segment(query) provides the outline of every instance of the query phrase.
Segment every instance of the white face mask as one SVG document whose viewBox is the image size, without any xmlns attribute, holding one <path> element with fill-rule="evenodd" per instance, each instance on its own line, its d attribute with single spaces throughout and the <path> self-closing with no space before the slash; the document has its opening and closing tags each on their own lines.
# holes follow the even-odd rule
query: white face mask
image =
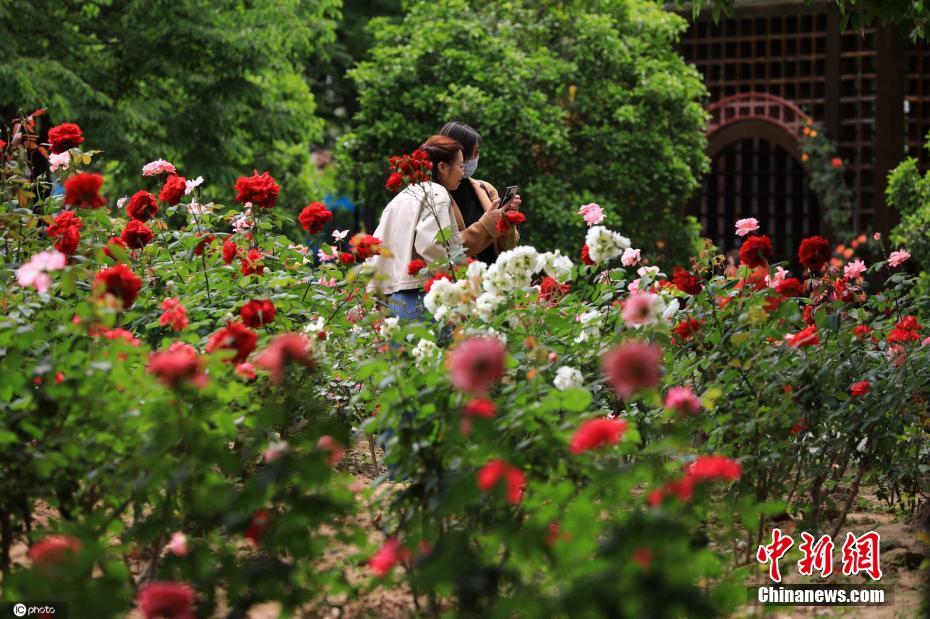
<svg viewBox="0 0 930 619">
<path fill-rule="evenodd" d="M 479 157 L 476 157 L 475 159 L 467 161 L 465 164 L 464 176 L 469 178 L 473 175 L 476 170 L 478 165 L 478 161 Z"/>
</svg>

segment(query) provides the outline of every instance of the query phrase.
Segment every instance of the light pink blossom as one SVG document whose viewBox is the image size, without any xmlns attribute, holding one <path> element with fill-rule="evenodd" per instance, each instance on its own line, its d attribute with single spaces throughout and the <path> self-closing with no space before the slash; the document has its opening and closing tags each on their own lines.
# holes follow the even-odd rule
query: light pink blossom
<svg viewBox="0 0 930 619">
<path fill-rule="evenodd" d="M 578 212 L 581 215 L 588 226 L 598 225 L 604 221 L 605 217 L 602 207 L 595 203 L 590 203 L 581 206 Z"/>
<path fill-rule="evenodd" d="M 341 230 L 343 231 L 335 230 L 332 232 L 332 236 L 336 241 L 340 241 L 346 238 L 349 233 L 349 230 Z"/>
<path fill-rule="evenodd" d="M 270 444 L 263 454 L 263 459 L 265 463 L 270 463 L 275 461 L 282 455 L 288 451 L 289 447 L 289 443 L 286 441 L 277 441 Z"/>
<path fill-rule="evenodd" d="M 621 257 L 621 263 L 627 267 L 634 266 L 639 263 L 641 256 L 641 249 L 627 248 L 624 251 Z"/>
<path fill-rule="evenodd" d="M 767 286 L 773 288 L 777 287 L 779 283 L 780 283 L 789 275 L 789 271 L 778 265 L 774 274 L 766 275 L 765 281 Z"/>
<path fill-rule="evenodd" d="M 120 209 L 124 208 L 124 206 L 128 199 L 128 196 L 123 196 L 117 200 L 117 208 Z"/>
<path fill-rule="evenodd" d="M 318 282 L 318 284 L 326 287 L 335 288 L 338 284 L 337 280 L 333 277 L 329 278 L 322 277 Z"/>
<path fill-rule="evenodd" d="M 906 250 L 900 250 L 898 251 L 894 251 L 890 254 L 888 262 L 891 267 L 897 267 L 907 261 L 912 255 Z"/>
<path fill-rule="evenodd" d="M 191 180 L 185 180 L 185 195 L 189 195 L 193 190 L 204 182 L 203 176 L 199 176 L 195 179 Z"/>
<path fill-rule="evenodd" d="M 465 340 L 447 354 L 447 364 L 453 385 L 459 390 L 474 393 L 486 393 L 491 386 L 502 378 L 504 373 L 506 354 L 506 349 L 498 338 L 492 337 L 475 337 Z"/>
<path fill-rule="evenodd" d="M 23 287 L 31 287 L 44 294 L 51 285 L 51 279 L 48 275 L 49 272 L 57 271 L 64 268 L 67 260 L 64 254 L 53 249 L 36 254 L 26 263 L 20 266 L 16 271 L 17 283 Z"/>
<path fill-rule="evenodd" d="M 701 408 L 701 403 L 699 399 L 688 386 L 677 386 L 670 389 L 667 394 L 664 405 L 667 410 L 674 411 L 685 414 L 697 414 Z"/>
<path fill-rule="evenodd" d="M 930 345 L 930 336 L 928 336 L 921 342 L 921 346 L 926 346 Z"/>
<path fill-rule="evenodd" d="M 187 555 L 189 551 L 187 536 L 182 532 L 174 532 L 167 546 L 168 550 L 174 555 L 179 557 L 183 557 Z"/>
<path fill-rule="evenodd" d="M 860 258 L 846 264 L 844 268 L 844 277 L 847 279 L 853 279 L 860 278 L 867 268 L 864 262 Z"/>
<path fill-rule="evenodd" d="M 633 280 L 628 284 L 627 289 L 631 293 L 635 291 L 639 290 L 640 282 L 640 278 L 638 278 Z"/>
<path fill-rule="evenodd" d="M 56 172 L 60 169 L 67 170 L 70 166 L 71 156 L 69 151 L 56 154 L 54 153 L 50 154 L 48 160 L 50 165 L 50 169 L 52 172 Z"/>
<path fill-rule="evenodd" d="M 332 254 L 327 253 L 322 249 L 318 249 L 318 256 L 321 262 L 329 262 L 334 260 L 339 257 L 339 253 L 334 249 Z"/>
<path fill-rule="evenodd" d="M 176 173 L 176 169 L 174 165 L 162 159 L 158 159 L 144 165 L 142 169 L 142 176 L 155 176 L 162 173 L 174 174 Z"/>
<path fill-rule="evenodd" d="M 873 239 L 876 241 L 880 241 L 881 239 L 881 233 L 879 232 L 875 232 L 873 235 Z"/>
<path fill-rule="evenodd" d="M 737 221 L 735 225 L 736 229 L 736 234 L 741 237 L 743 237 L 759 229 L 759 223 L 757 219 L 753 218 L 745 218 Z"/>
<path fill-rule="evenodd" d="M 638 327 L 654 323 L 656 319 L 654 312 L 654 307 L 658 296 L 651 293 L 637 291 L 628 297 L 623 306 L 622 316 L 625 323 L 628 327 Z"/>
</svg>

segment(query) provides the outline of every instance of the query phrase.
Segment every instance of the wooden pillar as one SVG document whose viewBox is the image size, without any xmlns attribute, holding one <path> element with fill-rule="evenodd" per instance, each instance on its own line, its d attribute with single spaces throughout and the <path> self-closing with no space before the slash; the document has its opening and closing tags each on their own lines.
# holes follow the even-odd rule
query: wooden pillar
<svg viewBox="0 0 930 619">
<path fill-rule="evenodd" d="M 877 230 L 886 237 L 899 219 L 897 212 L 887 206 L 885 194 L 888 173 L 902 160 L 904 153 L 906 125 L 903 109 L 905 94 L 905 43 L 902 35 L 895 28 L 879 26 L 876 31 L 877 72 L 876 81 L 876 102 L 874 135 L 875 159 L 875 222 Z"/>
</svg>

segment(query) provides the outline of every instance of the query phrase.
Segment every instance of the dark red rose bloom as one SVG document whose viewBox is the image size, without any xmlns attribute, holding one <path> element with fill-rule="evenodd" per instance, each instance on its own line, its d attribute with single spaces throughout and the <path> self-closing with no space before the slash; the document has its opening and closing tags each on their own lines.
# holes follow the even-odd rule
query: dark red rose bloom
<svg viewBox="0 0 930 619">
<path fill-rule="evenodd" d="M 801 348 L 816 345 L 820 343 L 820 339 L 816 325 L 812 325 L 794 334 L 790 335 L 787 339 L 789 346 Z"/>
<path fill-rule="evenodd" d="M 895 325 L 896 328 L 909 331 L 920 331 L 922 328 L 918 321 L 918 317 L 911 315 L 907 315 L 897 322 Z"/>
<path fill-rule="evenodd" d="M 128 249 L 126 242 L 120 237 L 112 236 L 107 242 L 103 250 L 105 255 L 114 260 L 118 261 L 117 257 L 111 252 L 110 245 L 117 245 L 122 247 Z"/>
<path fill-rule="evenodd" d="M 542 303 L 551 306 L 556 305 L 562 297 L 563 297 L 570 291 L 571 287 L 569 283 L 559 284 L 552 276 L 545 276 L 540 284 L 539 301 Z"/>
<path fill-rule="evenodd" d="M 430 276 L 427 280 L 424 285 L 424 292 L 427 293 L 431 290 L 433 283 L 441 279 L 445 279 L 451 281 L 451 279 L 448 274 L 442 271 L 438 271 Z"/>
<path fill-rule="evenodd" d="M 198 242 L 194 249 L 194 255 L 197 256 L 201 255 L 208 246 L 213 243 L 216 239 L 214 235 L 210 234 L 202 235 L 199 232 L 194 235 L 201 238 Z"/>
<path fill-rule="evenodd" d="M 179 203 L 181 199 L 185 194 L 186 188 L 186 178 L 178 175 L 172 174 L 165 181 L 159 194 L 158 199 L 170 205 L 175 205 Z"/>
<path fill-rule="evenodd" d="M 236 352 L 236 356 L 223 360 L 227 363 L 237 364 L 245 361 L 255 349 L 257 344 L 257 334 L 249 329 L 242 322 L 229 322 L 225 327 L 212 334 L 206 346 L 207 353 L 216 350 L 232 350 Z"/>
<path fill-rule="evenodd" d="M 313 202 L 302 210 L 298 217 L 299 222 L 305 230 L 311 234 L 316 234 L 320 232 L 326 223 L 332 220 L 333 215 L 322 202 Z"/>
<path fill-rule="evenodd" d="M 273 321 L 275 316 L 276 311 L 273 304 L 269 299 L 263 300 L 252 300 L 242 306 L 240 311 L 240 315 L 244 324 L 252 328 L 258 328 Z"/>
<path fill-rule="evenodd" d="M 72 206 L 79 208 L 98 208 L 106 205 L 108 201 L 99 195 L 103 182 L 103 178 L 100 174 L 84 173 L 80 173 L 71 177 L 64 182 L 65 197 L 64 202 L 65 205 Z"/>
<path fill-rule="evenodd" d="M 207 378 L 202 369 L 201 362 L 195 350 L 190 346 L 182 342 L 174 342 L 167 350 L 153 353 L 150 358 L 147 371 L 155 376 L 168 387 L 175 388 L 185 383 L 191 384 L 198 387 L 203 387 L 206 383 Z"/>
<path fill-rule="evenodd" d="M 570 452 L 576 455 L 605 446 L 617 444 L 625 433 L 629 424 L 624 420 L 618 419 L 596 418 L 583 421 L 573 435 L 570 444 Z"/>
<path fill-rule="evenodd" d="M 155 198 L 152 194 L 144 190 L 140 190 L 133 195 L 130 199 L 126 209 L 127 216 L 133 219 L 141 221 L 146 221 L 152 218 L 158 213 L 159 207 Z"/>
<path fill-rule="evenodd" d="M 681 341 L 687 341 L 693 338 L 700 330 L 704 323 L 703 320 L 693 318 L 689 318 L 677 324 L 673 331 Z"/>
<path fill-rule="evenodd" d="M 394 192 L 398 192 L 402 189 L 403 185 L 403 176 L 399 173 L 395 172 L 391 174 L 386 182 L 385 187 L 388 190 Z"/>
<path fill-rule="evenodd" d="M 701 455 L 696 460 L 685 466 L 685 473 L 695 481 L 711 481 L 719 479 L 731 481 L 737 479 L 741 476 L 742 470 L 741 465 L 737 462 L 725 456 L 715 455 Z"/>
<path fill-rule="evenodd" d="M 0 140 L 0 151 L 4 150 L 6 148 L 7 144 L 7 142 L 1 139 Z"/>
<path fill-rule="evenodd" d="M 260 275 L 264 272 L 263 255 L 260 250 L 254 248 L 249 250 L 247 254 L 241 257 L 241 268 L 240 270 L 243 275 L 249 275 L 253 274 Z"/>
<path fill-rule="evenodd" d="M 290 332 L 282 334 L 274 338 L 267 347 L 256 359 L 256 364 L 260 367 L 269 371 L 273 382 L 277 384 L 283 380 L 286 367 L 291 362 L 298 363 L 311 368 L 315 366 L 315 361 L 313 357 L 310 342 L 303 334 Z"/>
<path fill-rule="evenodd" d="M 853 331 L 855 336 L 860 340 L 864 340 L 865 338 L 873 329 L 869 326 L 860 324 L 855 327 Z"/>
<path fill-rule="evenodd" d="M 362 233 L 354 235 L 350 242 L 350 246 L 354 248 L 355 253 L 358 260 L 363 261 L 372 256 L 377 255 L 380 251 L 381 240 L 371 235 Z"/>
<path fill-rule="evenodd" d="M 700 293 L 702 289 L 701 281 L 695 276 L 686 270 L 680 267 L 675 267 L 673 272 L 672 283 L 680 290 L 691 295 L 696 295 Z"/>
<path fill-rule="evenodd" d="M 513 227 L 526 221 L 526 218 L 524 214 L 518 211 L 508 211 L 503 213 L 501 218 L 497 224 L 497 230 L 502 233 L 505 233 Z"/>
<path fill-rule="evenodd" d="M 594 261 L 590 257 L 589 252 L 589 248 L 586 243 L 582 248 L 580 254 L 580 258 L 584 264 L 589 265 L 593 265 Z"/>
<path fill-rule="evenodd" d="M 100 288 L 103 293 L 108 293 L 122 300 L 124 310 L 131 307 L 141 289 L 142 280 L 124 264 L 118 264 L 111 267 L 104 269 L 97 273 L 94 284 L 94 288 Z"/>
<path fill-rule="evenodd" d="M 419 259 L 414 259 L 409 262 L 407 270 L 409 275 L 413 276 L 417 276 L 421 270 L 425 268 L 426 264 L 423 260 Z"/>
<path fill-rule="evenodd" d="M 244 535 L 255 547 L 260 547 L 264 533 L 270 522 L 270 511 L 262 509 L 257 511 L 253 516 Z"/>
<path fill-rule="evenodd" d="M 471 417 L 490 418 L 494 416 L 496 412 L 496 406 L 493 401 L 481 398 L 477 398 L 468 402 L 464 408 L 464 413 L 466 417 Z"/>
<path fill-rule="evenodd" d="M 739 254 L 741 263 L 751 268 L 767 266 L 774 256 L 774 252 L 772 247 L 770 238 L 766 235 L 755 235 L 749 237 L 745 240 L 740 248 Z"/>
<path fill-rule="evenodd" d="M 81 541 L 73 537 L 62 535 L 53 535 L 45 538 L 35 544 L 29 549 L 28 554 L 36 567 L 47 570 L 68 560 L 69 556 L 80 552 L 82 548 Z"/>
<path fill-rule="evenodd" d="M 84 140 L 81 129 L 77 124 L 69 123 L 63 123 L 50 129 L 48 136 L 51 149 L 53 153 L 58 154 L 80 145 Z"/>
<path fill-rule="evenodd" d="M 236 257 L 238 253 L 238 247 L 232 237 L 227 237 L 223 244 L 222 253 L 225 264 L 229 265 Z"/>
<path fill-rule="evenodd" d="M 136 601 L 139 608 L 146 619 L 196 619 L 195 606 L 196 594 L 192 587 L 185 583 L 164 581 L 153 581 L 142 586 L 139 590 Z"/>
<path fill-rule="evenodd" d="M 817 308 L 813 305 L 809 304 L 804 306 L 802 313 L 802 319 L 806 324 L 810 325 L 814 325 L 814 313 Z"/>
<path fill-rule="evenodd" d="M 777 292 L 784 297 L 801 297 L 805 296 L 804 291 L 804 284 L 796 278 L 787 278 L 776 284 L 776 292 Z"/>
<path fill-rule="evenodd" d="M 862 397 L 870 392 L 871 383 L 867 380 L 863 380 L 852 384 L 850 390 L 852 397 Z"/>
<path fill-rule="evenodd" d="M 234 187 L 237 192 L 236 200 L 244 204 L 247 202 L 258 208 L 271 208 L 275 205 L 280 189 L 279 185 L 275 181 L 267 172 L 260 175 L 255 171 L 252 177 L 240 177 L 236 182 Z"/>
<path fill-rule="evenodd" d="M 80 239 L 80 230 L 83 225 L 82 220 L 76 216 L 74 211 L 67 210 L 59 213 L 54 219 L 53 223 L 47 227 L 46 232 L 51 237 L 57 239 L 54 246 L 57 250 L 66 255 L 73 255 L 77 249 Z"/>
<path fill-rule="evenodd" d="M 355 255 L 349 252 L 342 252 L 339 257 L 342 264 L 346 265 L 350 265 L 355 263 Z"/>
<path fill-rule="evenodd" d="M 798 254 L 801 264 L 812 271 L 821 270 L 824 265 L 832 256 L 832 247 L 828 241 L 821 236 L 812 236 L 804 239 L 801 243 Z"/>
<path fill-rule="evenodd" d="M 736 284 L 735 288 L 742 289 L 747 286 L 751 288 L 755 291 L 761 291 L 767 287 L 766 280 L 768 273 L 768 269 L 764 268 L 757 268 L 747 277 L 741 280 Z"/>
<path fill-rule="evenodd" d="M 141 220 L 130 219 L 121 235 L 122 239 L 129 248 L 136 249 L 144 248 L 154 237 L 153 232 Z"/>
<path fill-rule="evenodd" d="M 494 459 L 486 463 L 477 473 L 477 485 L 482 492 L 490 492 L 502 479 L 505 483 L 507 501 L 515 506 L 522 500 L 526 483 L 526 476 L 521 470 L 501 460 Z"/>
<path fill-rule="evenodd" d="M 890 331 L 887 337 L 888 344 L 892 344 L 913 341 L 917 341 L 921 338 L 917 332 L 905 329 L 895 328 Z"/>
</svg>

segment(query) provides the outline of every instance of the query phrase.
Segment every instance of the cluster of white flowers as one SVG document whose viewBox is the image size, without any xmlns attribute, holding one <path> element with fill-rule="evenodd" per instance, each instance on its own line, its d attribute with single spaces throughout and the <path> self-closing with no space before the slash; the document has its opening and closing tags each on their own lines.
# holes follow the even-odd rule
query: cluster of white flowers
<svg viewBox="0 0 930 619">
<path fill-rule="evenodd" d="M 393 334 L 397 331 L 399 319 L 398 317 L 388 317 L 384 319 L 379 327 L 378 332 L 380 336 L 386 339 L 390 339 Z"/>
<path fill-rule="evenodd" d="M 584 381 L 582 373 L 577 369 L 567 366 L 563 366 L 558 368 L 553 384 L 558 390 L 565 390 L 571 388 L 581 387 Z"/>
<path fill-rule="evenodd" d="M 520 246 L 510 250 L 500 253 L 496 262 L 488 267 L 483 280 L 484 290 L 501 296 L 519 289 L 526 289 L 530 287 L 533 274 L 537 273 L 539 269 L 539 255 L 535 248 L 528 246 Z"/>
<path fill-rule="evenodd" d="M 582 332 L 575 338 L 576 343 L 581 343 L 589 341 L 595 341 L 599 340 L 601 336 L 599 326 L 601 322 L 602 318 L 601 314 L 596 310 L 592 310 L 579 315 L 576 319 L 582 326 Z"/>
<path fill-rule="evenodd" d="M 588 230 L 585 241 L 588 248 L 588 254 L 591 260 L 597 263 L 608 261 L 620 255 L 627 249 L 631 247 L 631 243 L 629 239 L 603 226 L 594 226 Z"/>
<path fill-rule="evenodd" d="M 452 282 L 445 278 L 433 281 L 430 290 L 424 297 L 424 304 L 427 310 L 438 320 L 458 319 L 468 315 L 470 308 L 470 303 L 474 298 L 469 291 L 469 283 L 467 279 Z"/>
<path fill-rule="evenodd" d="M 560 250 L 553 252 L 546 252 L 540 255 L 538 261 L 537 270 L 543 271 L 560 283 L 564 282 L 570 277 L 573 266 L 571 259 L 566 256 L 561 255 Z"/>
<path fill-rule="evenodd" d="M 412 348 L 410 352 L 414 359 L 417 367 L 421 369 L 426 369 L 434 364 L 439 359 L 441 354 L 439 349 L 433 341 L 425 339 L 420 339 L 416 346 Z"/>
</svg>

